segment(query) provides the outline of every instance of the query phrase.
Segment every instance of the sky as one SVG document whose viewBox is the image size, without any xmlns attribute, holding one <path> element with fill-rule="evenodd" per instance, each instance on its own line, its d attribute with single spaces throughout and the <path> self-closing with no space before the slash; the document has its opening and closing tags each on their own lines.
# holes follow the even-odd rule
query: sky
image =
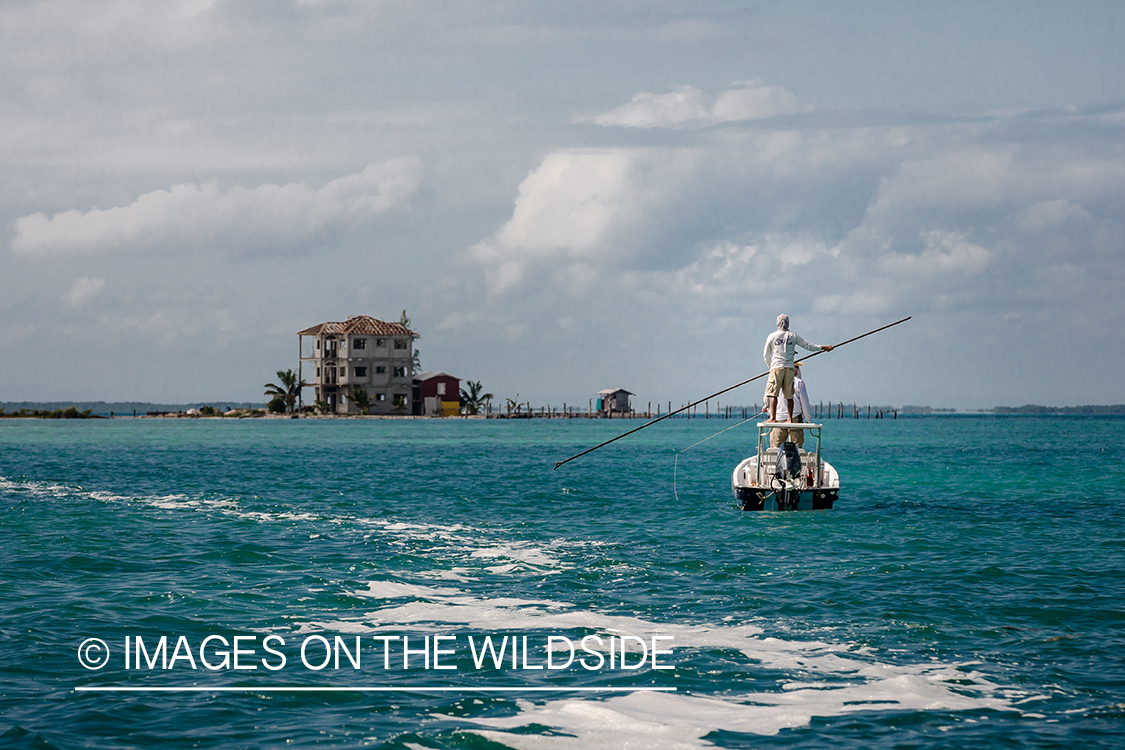
<svg viewBox="0 0 1125 750">
<path fill-rule="evenodd" d="M 909 315 L 910 322 L 810 361 L 804 372 L 812 400 L 957 408 L 1125 403 L 1125 44 L 1125 3 L 972 1 L 572 2 L 133 0 L 9 0 L 0 14 L 0 401 L 257 402 L 278 369 L 297 368 L 297 329 L 362 313 L 389 321 L 411 316 L 422 366 L 480 382 L 499 399 L 585 406 L 600 388 L 627 387 L 637 406 L 687 403 L 764 371 L 761 349 L 780 312 L 813 344 L 835 343 Z M 761 383 L 724 395 L 723 404 L 761 403 Z"/>
</svg>

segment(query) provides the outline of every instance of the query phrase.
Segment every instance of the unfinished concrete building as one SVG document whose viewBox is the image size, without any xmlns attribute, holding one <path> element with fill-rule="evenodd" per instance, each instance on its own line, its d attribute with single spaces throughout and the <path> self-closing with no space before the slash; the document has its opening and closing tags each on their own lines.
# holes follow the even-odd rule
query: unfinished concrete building
<svg viewBox="0 0 1125 750">
<path fill-rule="evenodd" d="M 359 414 L 362 410 L 356 405 L 354 395 L 362 388 L 369 400 L 368 414 L 412 414 L 413 345 L 416 334 L 401 324 L 383 321 L 369 316 L 350 316 L 345 322 L 325 322 L 297 332 L 300 350 L 300 369 L 302 376 L 311 375 L 309 382 L 315 393 L 315 400 L 321 402 L 330 414 Z M 313 372 L 304 371 L 305 362 L 309 362 Z"/>
</svg>

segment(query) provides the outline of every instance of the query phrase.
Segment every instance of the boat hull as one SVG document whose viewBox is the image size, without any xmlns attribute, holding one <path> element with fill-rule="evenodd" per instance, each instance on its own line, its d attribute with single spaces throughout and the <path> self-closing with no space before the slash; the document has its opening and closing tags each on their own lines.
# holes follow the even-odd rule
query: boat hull
<svg viewBox="0 0 1125 750">
<path fill-rule="evenodd" d="M 744 511 L 830 510 L 838 498 L 840 485 L 839 473 L 821 455 L 821 425 L 812 423 L 784 423 L 758 422 L 757 452 L 738 463 L 732 474 L 732 490 Z M 804 430 L 815 442 L 815 449 L 811 452 L 787 442 L 784 448 L 786 460 L 779 469 L 779 448 L 769 446 L 770 431 L 779 428 L 790 430 Z M 782 478 L 777 475 L 779 471 L 786 472 Z"/>
<path fill-rule="evenodd" d="M 838 488 L 815 488 L 796 490 L 770 490 L 758 487 L 735 487 L 734 492 L 744 511 L 830 510 L 838 497 Z"/>
</svg>

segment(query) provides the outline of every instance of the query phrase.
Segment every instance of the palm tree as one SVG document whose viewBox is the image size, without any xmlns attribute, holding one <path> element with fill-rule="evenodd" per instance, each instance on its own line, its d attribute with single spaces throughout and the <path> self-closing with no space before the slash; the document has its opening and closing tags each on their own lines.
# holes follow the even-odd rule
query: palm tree
<svg viewBox="0 0 1125 750">
<path fill-rule="evenodd" d="M 493 399 L 495 397 L 490 393 L 482 393 L 483 387 L 481 381 L 466 381 L 468 389 L 462 388 L 460 392 L 461 401 L 466 410 L 466 414 L 473 415 L 479 414 L 484 403 Z"/>
<path fill-rule="evenodd" d="M 265 385 L 264 395 L 279 398 L 285 402 L 288 412 L 292 413 L 296 402 L 299 397 L 302 388 L 309 384 L 299 377 L 292 369 L 282 370 L 277 371 L 277 377 L 280 384 L 269 383 Z"/>
<path fill-rule="evenodd" d="M 401 314 L 399 323 L 413 333 L 415 341 L 423 337 L 413 331 L 412 326 L 412 320 L 404 308 Z M 420 357 L 419 349 L 414 349 L 412 356 L 412 369 L 415 374 L 421 372 Z"/>
<path fill-rule="evenodd" d="M 361 414 L 368 414 L 372 402 L 369 395 L 363 387 L 355 387 L 352 391 L 350 397 L 352 403 L 359 409 Z"/>
</svg>

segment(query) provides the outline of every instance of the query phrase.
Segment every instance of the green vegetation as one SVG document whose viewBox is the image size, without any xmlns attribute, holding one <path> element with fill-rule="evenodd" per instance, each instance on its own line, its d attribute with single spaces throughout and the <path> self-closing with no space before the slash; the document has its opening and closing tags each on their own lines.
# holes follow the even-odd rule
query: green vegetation
<svg viewBox="0 0 1125 750">
<path fill-rule="evenodd" d="M 460 394 L 460 400 L 466 414 L 473 415 L 480 414 L 486 402 L 490 401 L 495 397 L 490 393 L 483 393 L 483 387 L 481 381 L 466 381 L 467 388 L 462 388 Z"/>
<path fill-rule="evenodd" d="M 70 406 L 64 409 L 48 410 L 22 408 L 11 414 L 5 413 L 5 408 L 0 408 L 0 418 L 32 418 L 55 419 L 104 419 L 105 417 L 93 414 L 91 408 L 80 412 L 76 406 Z"/>
<path fill-rule="evenodd" d="M 413 372 L 416 374 L 421 371 L 420 358 L 420 353 L 418 349 L 414 349 L 412 355 L 412 362 Z M 401 314 L 399 323 L 409 330 L 413 331 L 411 318 L 407 314 L 405 308 Z M 420 334 L 414 333 L 415 341 L 421 338 Z"/>
<path fill-rule="evenodd" d="M 355 387 L 352 391 L 350 397 L 352 403 L 359 410 L 360 414 L 368 414 L 372 402 L 370 396 L 363 387 Z"/>
<path fill-rule="evenodd" d="M 309 384 L 302 379 L 291 369 L 276 372 L 280 384 L 266 383 L 264 394 L 272 397 L 267 407 L 271 411 L 275 411 L 272 406 L 274 400 L 281 399 L 287 412 L 292 413 L 301 391 L 301 389 Z"/>
</svg>

